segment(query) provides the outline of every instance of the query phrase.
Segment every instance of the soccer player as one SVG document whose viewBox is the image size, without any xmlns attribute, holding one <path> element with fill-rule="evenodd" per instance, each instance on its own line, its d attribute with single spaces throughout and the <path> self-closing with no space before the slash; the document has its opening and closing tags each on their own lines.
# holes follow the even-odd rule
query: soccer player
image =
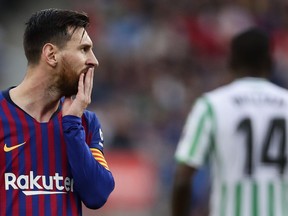
<svg viewBox="0 0 288 216">
<path fill-rule="evenodd" d="M 236 78 L 231 83 L 204 94 L 195 103 L 188 117 L 175 154 L 178 164 L 176 169 L 172 195 L 172 216 L 190 216 L 189 210 L 191 183 L 197 169 L 205 163 L 208 157 L 211 167 L 211 185 L 210 216 L 288 216 L 288 183 L 287 164 L 288 142 L 287 138 L 288 122 L 288 91 L 268 81 L 272 71 L 273 63 L 269 36 L 259 29 L 251 28 L 237 35 L 232 39 L 230 48 L 229 65 Z"/>
<path fill-rule="evenodd" d="M 86 14 L 68 10 L 52 9 L 46 9 L 33 14 L 26 24 L 24 36 L 24 48 L 28 63 L 25 77 L 21 83 L 0 93 L 0 215 L 10 216 L 23 215 L 31 216 L 46 215 L 61 216 L 65 215 L 74 216 L 82 214 L 81 201 L 89 208 L 97 209 L 103 206 L 114 187 L 114 180 L 103 155 L 103 138 L 100 124 L 95 114 L 85 109 L 91 101 L 94 69 L 98 66 L 98 62 L 92 50 L 93 44 L 86 30 L 89 20 Z"/>
</svg>

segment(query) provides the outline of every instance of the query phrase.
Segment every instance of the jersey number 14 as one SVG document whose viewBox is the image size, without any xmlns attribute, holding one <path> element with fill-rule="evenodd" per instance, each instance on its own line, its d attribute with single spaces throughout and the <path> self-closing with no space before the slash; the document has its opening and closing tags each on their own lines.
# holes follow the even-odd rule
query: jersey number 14
<svg viewBox="0 0 288 216">
<path fill-rule="evenodd" d="M 264 138 L 264 140 L 261 146 L 260 159 L 263 164 L 268 165 L 275 165 L 278 169 L 280 174 L 283 174 L 286 166 L 287 161 L 286 152 L 286 120 L 279 118 L 274 118 L 269 124 L 266 132 Z M 254 150 L 252 122 L 250 118 L 244 118 L 239 124 L 236 131 L 243 133 L 246 137 L 246 160 L 244 168 L 244 172 L 249 176 L 253 175 L 254 168 L 253 161 L 253 154 Z M 277 155 L 272 155 L 270 149 L 277 144 Z M 273 141 L 277 139 L 277 143 Z"/>
</svg>

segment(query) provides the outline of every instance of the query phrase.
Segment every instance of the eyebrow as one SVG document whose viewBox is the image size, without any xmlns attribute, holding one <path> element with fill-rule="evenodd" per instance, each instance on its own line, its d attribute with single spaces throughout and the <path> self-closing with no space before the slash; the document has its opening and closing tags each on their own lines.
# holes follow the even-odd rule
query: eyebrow
<svg viewBox="0 0 288 216">
<path fill-rule="evenodd" d="M 80 48 L 91 48 L 92 50 L 93 46 L 93 45 L 85 43 L 85 44 L 80 45 Z"/>
</svg>

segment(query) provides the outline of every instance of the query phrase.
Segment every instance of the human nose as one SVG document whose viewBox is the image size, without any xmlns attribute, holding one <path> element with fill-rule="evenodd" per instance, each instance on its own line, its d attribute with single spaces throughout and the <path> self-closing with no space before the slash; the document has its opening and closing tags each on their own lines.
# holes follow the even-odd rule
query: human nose
<svg viewBox="0 0 288 216">
<path fill-rule="evenodd" d="M 95 68 L 99 66 L 99 64 L 98 60 L 94 54 L 92 50 L 91 52 L 91 56 L 90 56 L 88 64 L 90 65 L 94 65 L 92 66 L 95 67 Z"/>
</svg>

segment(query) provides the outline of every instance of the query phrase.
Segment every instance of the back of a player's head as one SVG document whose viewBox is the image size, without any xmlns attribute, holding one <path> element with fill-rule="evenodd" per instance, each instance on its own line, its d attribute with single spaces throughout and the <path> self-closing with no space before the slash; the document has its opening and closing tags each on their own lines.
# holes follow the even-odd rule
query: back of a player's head
<svg viewBox="0 0 288 216">
<path fill-rule="evenodd" d="M 81 27 L 86 28 L 89 23 L 89 17 L 84 13 L 79 13 L 75 11 L 58 9 L 46 9 L 37 12 L 32 15 L 26 24 L 26 28 L 24 34 L 23 42 L 25 54 L 29 64 L 37 64 L 39 61 L 42 49 L 43 46 L 47 43 L 52 43 L 56 45 L 61 48 L 65 46 L 66 42 L 70 40 L 72 35 L 68 31 L 70 27 L 74 30 Z"/>
<path fill-rule="evenodd" d="M 258 28 L 251 28 L 237 35 L 232 39 L 230 47 L 230 56 L 229 65 L 232 70 L 237 73 L 242 73 L 242 75 L 253 76 L 260 76 L 264 73 L 270 73 L 272 69 L 272 65 L 273 63 L 271 49 L 270 39 L 268 34 L 262 30 Z"/>
</svg>

